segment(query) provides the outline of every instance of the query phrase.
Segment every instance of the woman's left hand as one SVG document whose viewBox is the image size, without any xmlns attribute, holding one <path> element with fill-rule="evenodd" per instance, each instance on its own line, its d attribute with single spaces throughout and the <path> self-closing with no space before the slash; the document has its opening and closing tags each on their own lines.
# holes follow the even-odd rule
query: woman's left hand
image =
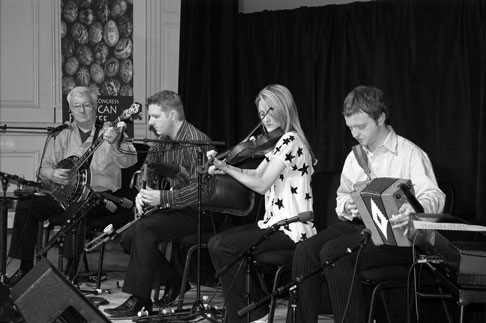
<svg viewBox="0 0 486 323">
<path fill-rule="evenodd" d="M 213 160 L 213 164 L 208 170 L 209 173 L 212 174 L 225 174 L 228 168 L 226 161 L 222 161 L 218 159 L 214 158 Z"/>
</svg>

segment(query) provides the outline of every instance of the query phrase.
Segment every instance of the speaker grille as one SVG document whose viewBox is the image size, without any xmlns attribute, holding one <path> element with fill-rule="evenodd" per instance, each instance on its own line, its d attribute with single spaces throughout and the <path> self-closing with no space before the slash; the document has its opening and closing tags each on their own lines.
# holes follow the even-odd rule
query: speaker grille
<svg viewBox="0 0 486 323">
<path fill-rule="evenodd" d="M 43 259 L 16 284 L 11 290 L 12 299 L 26 322 L 29 323 L 51 323 L 57 320 L 61 322 L 65 321 L 76 323 L 101 323 L 110 322 L 86 297 L 55 268 L 49 263 L 47 259 Z"/>
</svg>

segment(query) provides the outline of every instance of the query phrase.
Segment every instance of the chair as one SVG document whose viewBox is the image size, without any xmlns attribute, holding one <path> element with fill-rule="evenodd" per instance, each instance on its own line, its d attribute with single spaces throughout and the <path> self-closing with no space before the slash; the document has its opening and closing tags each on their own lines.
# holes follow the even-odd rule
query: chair
<svg viewBox="0 0 486 323">
<path fill-rule="evenodd" d="M 332 218 L 325 216 L 328 214 L 334 214 L 335 194 L 339 185 L 340 174 L 331 172 L 316 172 L 312 178 L 312 183 L 314 202 L 314 221 L 317 231 L 321 230 L 337 219 L 337 217 Z M 278 287 L 282 285 L 282 278 L 285 273 L 290 273 L 292 269 L 292 265 L 294 250 L 274 250 L 261 253 L 255 256 L 255 265 L 259 273 L 263 275 L 269 274 L 274 276 L 272 287 L 271 293 L 275 293 Z M 277 301 L 277 294 L 270 301 L 268 322 L 272 323 L 274 318 Z M 266 287 L 264 279 L 261 279 L 263 287 Z"/>
<path fill-rule="evenodd" d="M 178 251 L 182 251 L 181 254 L 182 255 L 186 249 L 187 253 L 183 262 L 183 272 L 180 293 L 178 298 L 177 309 L 181 310 L 184 304 L 185 285 L 189 282 L 190 278 L 190 273 L 191 265 L 194 253 L 198 248 L 198 234 L 196 233 L 184 237 L 174 242 L 178 248 Z M 201 249 L 208 250 L 208 241 L 213 235 L 233 226 L 224 221 L 221 225 L 213 228 L 213 231 L 209 231 L 201 232 Z M 153 296 L 158 299 L 158 291 L 156 291 L 157 297 Z M 181 264 L 176 260 L 180 268 Z M 197 273 L 201 275 L 201 272 Z"/>
<path fill-rule="evenodd" d="M 388 305 L 388 299 L 384 291 L 385 289 L 408 288 L 409 265 L 406 266 L 389 266 L 365 270 L 360 273 L 363 285 L 368 286 L 372 289 L 368 315 L 368 323 L 373 322 L 377 303 L 379 297 L 381 298 L 386 317 L 388 322 L 392 322 L 392 315 L 390 312 Z M 446 199 L 443 213 L 448 214 L 452 214 L 455 209 L 455 192 L 451 184 L 445 181 L 438 181 L 439 186 L 446 196 Z M 422 285 L 435 285 L 435 280 L 429 272 L 425 271 L 420 273 L 424 276 L 419 279 Z"/>
<path fill-rule="evenodd" d="M 232 215 L 230 210 L 225 213 L 219 212 L 215 209 L 211 211 L 204 211 L 212 217 L 213 222 L 213 226 L 212 230 L 201 232 L 201 249 L 206 250 L 208 249 L 208 243 L 210 239 L 214 234 L 239 225 L 253 221 L 257 212 L 252 203 L 251 209 L 237 215 Z M 175 261 L 178 268 L 182 268 L 182 279 L 179 297 L 178 298 L 177 308 L 178 310 L 182 309 L 184 302 L 185 287 L 189 280 L 190 276 L 190 270 L 193 256 L 198 247 L 198 234 L 194 233 L 183 237 L 173 242 L 173 247 L 177 247 L 175 256 L 185 254 L 187 254 L 182 262 L 176 257 Z M 158 300 L 160 291 L 160 286 L 155 289 L 153 297 L 156 302 Z M 257 204 L 260 197 L 255 195 L 255 204 Z M 213 265 L 211 264 L 212 269 L 214 269 Z M 224 219 L 220 218 L 224 215 Z"/>
</svg>

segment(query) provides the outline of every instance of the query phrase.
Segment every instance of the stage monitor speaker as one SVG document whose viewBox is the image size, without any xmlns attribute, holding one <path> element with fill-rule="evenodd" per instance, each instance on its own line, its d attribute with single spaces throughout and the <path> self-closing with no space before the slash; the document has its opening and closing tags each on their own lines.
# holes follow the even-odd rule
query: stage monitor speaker
<svg viewBox="0 0 486 323">
<path fill-rule="evenodd" d="M 104 314 L 92 303 L 70 282 L 55 268 L 44 258 L 15 285 L 12 287 L 11 292 L 12 299 L 26 323 L 106 323 L 110 322 Z"/>
</svg>

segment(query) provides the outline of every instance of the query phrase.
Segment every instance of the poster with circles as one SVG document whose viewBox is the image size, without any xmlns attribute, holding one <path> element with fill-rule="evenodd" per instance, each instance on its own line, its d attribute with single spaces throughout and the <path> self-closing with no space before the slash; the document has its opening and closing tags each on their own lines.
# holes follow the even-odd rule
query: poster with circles
<svg viewBox="0 0 486 323">
<path fill-rule="evenodd" d="M 63 120 L 70 120 L 69 107 L 66 96 L 75 86 L 83 86 L 90 87 L 96 90 L 98 94 L 97 116 L 102 121 L 114 121 L 125 109 L 129 108 L 133 101 L 133 0 L 61 0 L 61 32 Z M 133 124 L 128 127 L 133 133 Z"/>
</svg>

